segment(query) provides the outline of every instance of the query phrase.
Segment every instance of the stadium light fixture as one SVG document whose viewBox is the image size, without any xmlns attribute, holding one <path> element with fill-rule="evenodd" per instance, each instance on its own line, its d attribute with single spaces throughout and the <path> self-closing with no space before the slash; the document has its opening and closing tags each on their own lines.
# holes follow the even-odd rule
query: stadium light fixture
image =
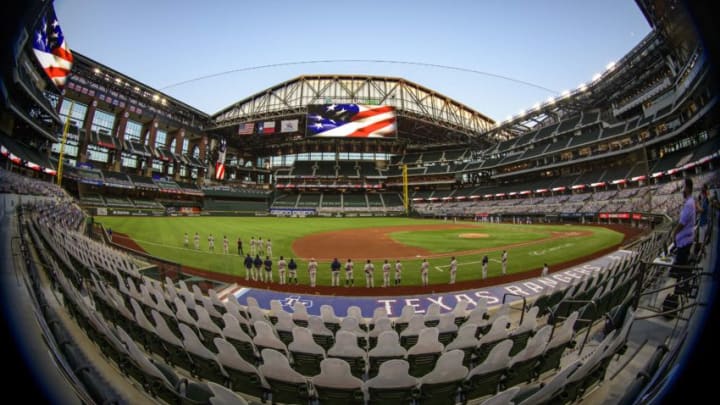
<svg viewBox="0 0 720 405">
<path fill-rule="evenodd" d="M 101 70 L 100 69 L 96 67 L 96 68 L 93 69 L 93 72 L 96 74 L 100 74 L 101 72 Z"/>
<path fill-rule="evenodd" d="M 535 110 L 539 110 L 540 108 L 540 103 L 537 103 L 533 105 L 532 109 Z"/>
<path fill-rule="evenodd" d="M 581 83 L 578 87 L 578 91 L 582 92 L 586 90 L 587 89 L 587 85 L 585 83 Z"/>
<path fill-rule="evenodd" d="M 115 80 L 114 80 L 117 84 L 121 84 L 122 82 L 123 81 L 119 78 L 115 78 Z"/>
<path fill-rule="evenodd" d="M 593 82 L 596 81 L 601 78 L 602 75 L 599 73 L 597 73 L 593 75 L 592 80 Z"/>
<path fill-rule="evenodd" d="M 570 94 L 570 90 L 565 90 L 561 93 L 561 97 L 564 98 L 569 96 Z"/>
<path fill-rule="evenodd" d="M 606 70 L 609 71 L 614 69 L 616 65 L 616 62 L 614 61 L 612 61 L 606 65 Z"/>
<path fill-rule="evenodd" d="M 554 99 L 556 98 L 550 97 L 546 100 L 547 105 L 548 104 L 554 104 L 556 100 Z"/>
<path fill-rule="evenodd" d="M 152 96 L 153 101 L 158 101 L 160 99 L 159 95 L 155 94 L 154 96 L 153 94 L 153 98 Z"/>
</svg>

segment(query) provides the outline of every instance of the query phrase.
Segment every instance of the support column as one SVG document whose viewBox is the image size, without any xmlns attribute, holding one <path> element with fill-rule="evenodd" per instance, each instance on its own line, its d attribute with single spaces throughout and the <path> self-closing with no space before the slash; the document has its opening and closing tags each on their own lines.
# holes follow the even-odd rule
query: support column
<svg viewBox="0 0 720 405">
<path fill-rule="evenodd" d="M 208 150 L 208 146 L 209 140 L 207 135 L 202 135 L 201 140 L 199 146 L 199 159 L 204 165 L 206 162 L 206 158 Z M 205 175 L 208 169 L 207 166 L 204 166 L 198 170 L 198 179 L 201 185 L 204 181 Z"/>
<path fill-rule="evenodd" d="M 175 141 L 175 148 L 171 152 L 178 156 L 182 155 L 182 148 L 185 136 L 185 129 L 180 129 L 169 135 L 172 135 L 167 138 L 169 146 L 173 138 Z M 174 160 L 173 166 L 174 168 L 173 173 L 173 177 L 175 181 L 180 181 L 180 168 L 182 163 Z"/>
<path fill-rule="evenodd" d="M 154 148 L 156 140 L 158 124 L 157 118 L 154 118 L 149 124 L 149 128 L 147 134 L 147 141 L 145 144 L 150 149 Z M 152 174 L 153 156 L 151 156 L 146 159 L 146 165 L 145 169 L 144 176 L 151 178 Z"/>
<path fill-rule="evenodd" d="M 98 102 L 97 99 L 93 99 L 91 103 L 89 104 L 84 118 L 84 122 L 83 129 L 85 132 L 84 136 L 79 137 L 78 153 L 78 162 L 87 162 L 88 158 L 87 147 L 90 141 L 92 123 L 97 106 Z"/>
<path fill-rule="evenodd" d="M 124 140 L 127 124 L 129 117 L 129 112 L 125 109 L 119 112 L 116 116 L 115 124 L 115 128 L 113 130 L 113 134 L 117 140 L 119 147 L 114 151 L 113 155 L 114 159 L 113 163 L 112 170 L 116 172 L 121 172 L 122 168 L 122 150 L 124 146 Z"/>
</svg>

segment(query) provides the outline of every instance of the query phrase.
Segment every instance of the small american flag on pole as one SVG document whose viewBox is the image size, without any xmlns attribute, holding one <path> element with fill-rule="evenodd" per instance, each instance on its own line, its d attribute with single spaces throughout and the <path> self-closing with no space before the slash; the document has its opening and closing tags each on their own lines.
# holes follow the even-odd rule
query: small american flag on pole
<svg viewBox="0 0 720 405">
<path fill-rule="evenodd" d="M 394 137 L 396 132 L 396 116 L 394 107 L 388 106 L 363 105 L 357 104 L 331 104 L 329 105 L 313 105 L 308 107 L 307 127 L 309 136 L 328 137 L 368 137 L 373 138 Z"/>
<path fill-rule="evenodd" d="M 33 34 L 33 51 L 40 64 L 49 78 L 59 89 L 63 88 L 70 73 L 73 62 L 73 57 L 68 46 L 56 17 L 54 9 L 50 7 L 49 11 L 41 20 L 38 28 Z"/>
<path fill-rule="evenodd" d="M 237 133 L 240 135 L 249 135 L 253 134 L 254 128 L 254 123 L 250 122 L 251 123 L 243 123 L 239 124 L 239 128 Z"/>
</svg>

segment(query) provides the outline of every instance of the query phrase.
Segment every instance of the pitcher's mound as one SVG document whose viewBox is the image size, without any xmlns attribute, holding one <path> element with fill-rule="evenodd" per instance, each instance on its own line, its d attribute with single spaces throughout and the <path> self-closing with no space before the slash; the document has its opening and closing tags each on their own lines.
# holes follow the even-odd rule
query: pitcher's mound
<svg viewBox="0 0 720 405">
<path fill-rule="evenodd" d="M 489 236 L 488 234 L 484 233 L 463 233 L 459 234 L 460 239 L 461 238 L 468 239 L 473 239 L 488 238 Z"/>
</svg>

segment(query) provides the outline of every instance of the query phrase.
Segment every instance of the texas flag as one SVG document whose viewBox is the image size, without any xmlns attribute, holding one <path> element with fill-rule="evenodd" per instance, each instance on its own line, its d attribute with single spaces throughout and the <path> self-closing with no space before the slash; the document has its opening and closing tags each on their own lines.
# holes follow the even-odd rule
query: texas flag
<svg viewBox="0 0 720 405">
<path fill-rule="evenodd" d="M 275 121 L 266 121 L 262 122 L 258 122 L 258 133 L 263 134 L 271 134 L 275 133 Z"/>
</svg>

